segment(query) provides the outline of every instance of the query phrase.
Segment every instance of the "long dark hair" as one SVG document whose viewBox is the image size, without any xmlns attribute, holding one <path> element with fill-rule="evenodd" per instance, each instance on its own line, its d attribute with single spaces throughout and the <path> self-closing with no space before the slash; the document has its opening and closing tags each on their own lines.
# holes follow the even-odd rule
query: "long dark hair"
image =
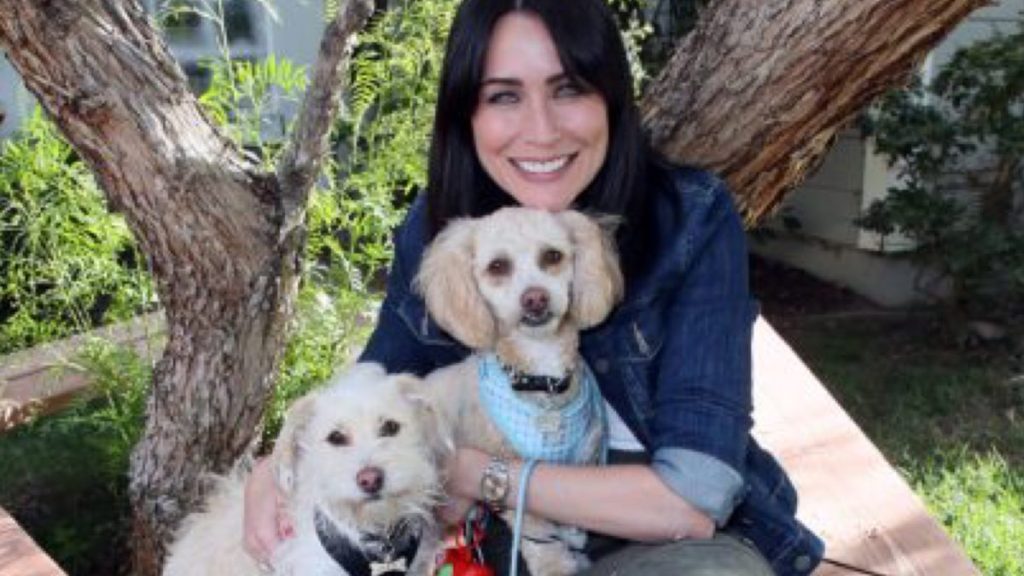
<svg viewBox="0 0 1024 576">
<path fill-rule="evenodd" d="M 639 113 L 632 94 L 632 79 L 626 53 L 612 13 L 603 0 L 464 0 L 457 12 L 449 35 L 439 89 L 429 160 L 427 208 L 432 237 L 453 217 L 480 216 L 516 201 L 495 184 L 483 169 L 475 153 L 471 124 L 471 118 L 477 106 L 489 39 L 498 19 L 513 11 L 526 11 L 539 17 L 551 35 L 566 74 L 580 79 L 603 97 L 607 107 L 609 130 L 609 146 L 604 164 L 594 179 L 576 200 L 574 207 L 597 213 L 619 215 L 625 220 L 619 234 L 621 243 L 645 208 L 648 185 L 646 181 L 651 155 L 640 127 Z"/>
</svg>

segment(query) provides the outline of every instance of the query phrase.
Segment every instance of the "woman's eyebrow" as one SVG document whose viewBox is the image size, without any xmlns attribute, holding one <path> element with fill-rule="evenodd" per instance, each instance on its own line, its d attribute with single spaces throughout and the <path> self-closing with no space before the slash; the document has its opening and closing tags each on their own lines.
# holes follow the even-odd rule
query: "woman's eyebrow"
<svg viewBox="0 0 1024 576">
<path fill-rule="evenodd" d="M 484 79 L 481 83 L 481 87 L 491 85 L 514 86 L 522 86 L 522 81 L 516 78 L 493 77 Z"/>
<path fill-rule="evenodd" d="M 521 86 L 523 83 L 521 79 L 513 77 L 490 77 L 481 81 L 481 87 L 493 84 L 511 86 Z M 566 80 L 576 80 L 576 77 L 570 74 L 562 72 L 551 76 L 546 79 L 545 83 L 550 85 L 559 83 Z"/>
</svg>

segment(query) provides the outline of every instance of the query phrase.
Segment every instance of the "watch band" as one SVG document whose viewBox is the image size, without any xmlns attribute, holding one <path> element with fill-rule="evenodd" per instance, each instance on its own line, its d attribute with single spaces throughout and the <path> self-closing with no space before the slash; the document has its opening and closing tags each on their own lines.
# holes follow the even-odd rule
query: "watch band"
<svg viewBox="0 0 1024 576">
<path fill-rule="evenodd" d="M 486 505 L 496 512 L 504 511 L 506 505 L 506 498 L 509 492 L 510 472 L 508 461 L 494 455 L 483 470 L 480 482 L 481 499 Z"/>
</svg>

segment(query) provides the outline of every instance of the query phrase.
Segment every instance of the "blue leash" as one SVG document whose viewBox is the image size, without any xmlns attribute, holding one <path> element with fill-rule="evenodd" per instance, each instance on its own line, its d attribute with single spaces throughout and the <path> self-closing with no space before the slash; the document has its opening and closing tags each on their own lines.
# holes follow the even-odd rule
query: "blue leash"
<svg viewBox="0 0 1024 576">
<path fill-rule="evenodd" d="M 529 480 L 536 466 L 540 462 L 536 459 L 527 459 L 524 463 L 520 473 L 514 522 L 509 576 L 518 576 L 518 563 L 523 519 L 525 507 L 526 493 L 529 484 Z M 609 450 L 607 434 L 603 434 L 600 453 L 600 465 L 607 465 L 607 458 Z M 601 411 L 603 429 L 607 430 L 607 416 L 604 410 Z"/>
<path fill-rule="evenodd" d="M 518 576 L 518 561 L 523 519 L 525 507 L 526 495 L 530 477 L 538 463 L 537 459 L 530 459 L 525 461 L 520 474 L 517 497 L 514 524 L 509 576 Z"/>
</svg>

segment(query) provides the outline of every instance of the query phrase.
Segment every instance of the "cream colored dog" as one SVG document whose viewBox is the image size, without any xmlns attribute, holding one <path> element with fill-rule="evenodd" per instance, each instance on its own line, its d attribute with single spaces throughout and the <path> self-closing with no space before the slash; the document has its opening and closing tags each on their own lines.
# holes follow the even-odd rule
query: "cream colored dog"
<svg viewBox="0 0 1024 576">
<path fill-rule="evenodd" d="M 437 324 L 476 352 L 464 362 L 435 371 L 427 377 L 426 389 L 453 425 L 455 445 L 479 448 L 490 453 L 578 464 L 598 462 L 604 429 L 602 400 L 578 353 L 578 332 L 602 322 L 621 297 L 623 282 L 616 253 L 608 235 L 591 219 L 573 210 L 555 214 L 524 208 L 504 208 L 484 218 L 456 220 L 444 229 L 426 251 L 415 283 Z M 521 542 L 524 557 L 533 576 L 573 574 L 588 565 L 581 551 L 585 536 L 582 530 L 558 526 L 528 515 Z M 505 512 L 503 519 L 512 525 L 512 512 Z"/>
<path fill-rule="evenodd" d="M 267 574 L 313 576 L 429 574 L 440 543 L 439 531 L 433 522 L 433 509 L 440 496 L 439 467 L 451 442 L 441 434 L 432 406 L 415 396 L 423 390 L 423 381 L 408 375 L 387 375 L 378 364 L 357 364 L 326 387 L 300 398 L 289 410 L 272 455 L 281 489 L 289 498 L 288 512 L 295 523 L 295 536 L 284 541 L 276 551 L 271 566 L 261 566 L 243 550 L 243 479 L 238 476 L 223 478 L 209 500 L 207 510 L 188 517 L 170 551 L 164 576 L 243 576 Z"/>
</svg>

